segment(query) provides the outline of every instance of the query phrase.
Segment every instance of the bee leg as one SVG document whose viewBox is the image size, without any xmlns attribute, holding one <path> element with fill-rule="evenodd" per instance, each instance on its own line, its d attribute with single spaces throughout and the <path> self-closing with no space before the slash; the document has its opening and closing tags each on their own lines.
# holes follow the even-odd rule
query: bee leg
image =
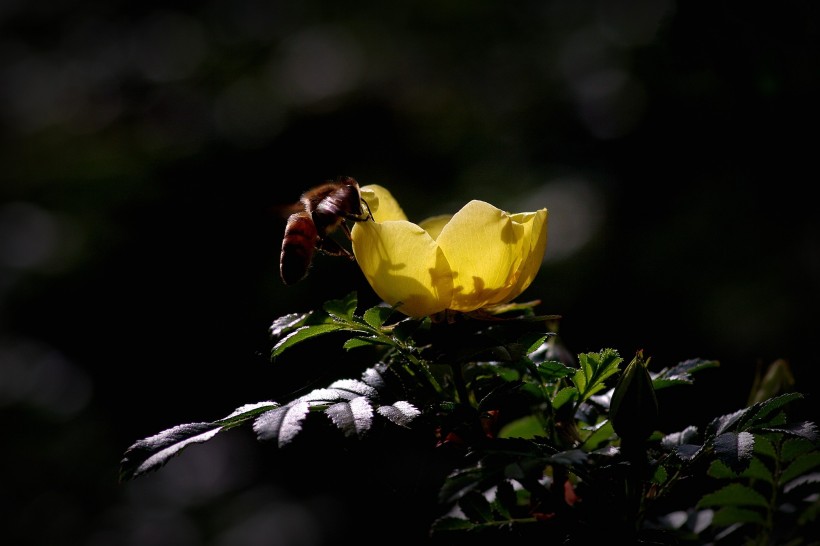
<svg viewBox="0 0 820 546">
<path fill-rule="evenodd" d="M 331 256 L 343 256 L 353 260 L 354 256 L 348 250 L 341 246 L 338 242 L 331 238 L 325 238 L 317 241 L 316 248 L 320 251 Z"/>
</svg>

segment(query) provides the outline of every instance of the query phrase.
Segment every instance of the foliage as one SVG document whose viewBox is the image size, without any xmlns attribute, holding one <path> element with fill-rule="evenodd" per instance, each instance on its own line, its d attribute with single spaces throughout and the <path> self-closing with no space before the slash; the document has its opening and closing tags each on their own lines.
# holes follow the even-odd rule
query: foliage
<svg viewBox="0 0 820 546">
<path fill-rule="evenodd" d="M 505 305 L 469 314 L 442 314 L 421 319 L 408 318 L 380 305 L 357 314 L 356 294 L 326 303 L 322 310 L 283 316 L 271 325 L 274 361 L 294 346 L 336 332 L 346 333 L 345 349 L 360 351 L 375 362 L 356 378 L 341 378 L 290 401 L 250 403 L 218 421 L 180 425 L 135 443 L 124 453 L 120 477 L 126 481 L 158 468 L 190 445 L 208 441 L 221 431 L 249 423 L 260 441 L 272 441 L 282 448 L 295 441 L 310 414 L 323 414 L 350 440 L 375 432 L 377 419 L 389 427 L 428 427 L 435 432 L 431 448 L 449 454 L 450 470 L 439 489 L 440 517 L 430 523 L 430 536 L 548 540 L 577 545 L 618 536 L 629 543 L 666 544 L 808 544 L 818 528 L 820 465 L 817 428 L 814 422 L 791 419 L 804 397 L 766 384 L 756 385 L 769 395 L 735 412 L 675 431 L 657 430 L 659 401 L 666 390 L 693 384 L 695 374 L 720 365 L 716 360 L 691 359 L 652 373 L 641 350 L 627 364 L 615 348 L 573 355 L 562 346 L 555 327 L 561 317 L 534 314 L 535 302 Z"/>
</svg>

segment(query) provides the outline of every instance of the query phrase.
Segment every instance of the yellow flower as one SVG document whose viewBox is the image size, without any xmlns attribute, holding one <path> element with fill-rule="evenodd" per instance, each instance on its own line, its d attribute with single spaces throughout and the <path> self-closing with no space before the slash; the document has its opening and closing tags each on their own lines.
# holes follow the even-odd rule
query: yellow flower
<svg viewBox="0 0 820 546">
<path fill-rule="evenodd" d="M 455 214 L 434 217 L 417 224 L 408 221 L 403 211 L 388 190 L 378 185 L 361 187 L 362 196 L 369 206 L 375 221 L 356 222 L 352 231 L 352 248 L 356 259 L 366 278 L 378 296 L 391 305 L 398 305 L 398 310 L 411 317 L 420 317 L 448 310 L 467 312 L 491 305 L 509 302 L 523 292 L 531 283 L 538 271 L 546 249 L 548 212 L 546 208 L 533 212 L 510 214 L 483 201 L 472 200 Z"/>
</svg>

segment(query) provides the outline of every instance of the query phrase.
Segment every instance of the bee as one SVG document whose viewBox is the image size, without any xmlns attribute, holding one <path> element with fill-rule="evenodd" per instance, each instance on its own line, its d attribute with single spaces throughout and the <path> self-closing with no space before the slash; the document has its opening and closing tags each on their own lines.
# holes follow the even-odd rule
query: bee
<svg viewBox="0 0 820 546">
<path fill-rule="evenodd" d="M 346 221 L 365 221 L 373 218 L 366 202 L 362 199 L 359 185 L 356 180 L 350 177 L 340 177 L 303 192 L 298 203 L 289 208 L 294 211 L 288 218 L 282 242 L 280 258 L 280 276 L 285 285 L 293 284 L 306 277 L 316 251 L 335 256 L 345 256 L 354 260 L 353 255 L 330 235 L 340 228 L 350 240 L 350 229 Z"/>
</svg>

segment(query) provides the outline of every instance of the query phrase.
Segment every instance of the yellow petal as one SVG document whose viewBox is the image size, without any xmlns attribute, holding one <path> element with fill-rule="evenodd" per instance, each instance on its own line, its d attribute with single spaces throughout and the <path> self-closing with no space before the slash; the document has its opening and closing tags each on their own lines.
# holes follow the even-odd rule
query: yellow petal
<svg viewBox="0 0 820 546">
<path fill-rule="evenodd" d="M 460 311 L 471 311 L 491 304 L 508 301 L 517 281 L 525 259 L 530 254 L 531 246 L 528 230 L 520 223 L 513 220 L 509 214 L 483 201 L 473 200 L 462 208 L 443 229 L 437 241 L 453 271 L 453 298 L 448 308 Z"/>
<path fill-rule="evenodd" d="M 444 254 L 434 240 L 421 227 L 406 221 L 388 221 L 381 223 L 367 221 L 356 223 L 352 231 L 352 248 L 357 261 L 367 280 L 378 296 L 392 306 L 401 303 L 399 310 L 410 317 L 420 317 L 440 312 L 447 308 L 453 293 L 452 274 Z M 384 207 L 385 201 L 379 195 L 379 208 Z"/>
<path fill-rule="evenodd" d="M 544 208 L 535 212 L 523 213 L 512 215 L 512 219 L 525 227 L 526 233 L 525 237 L 529 238 L 530 244 L 529 252 L 523 262 L 514 286 L 510 292 L 508 301 L 520 295 L 532 282 L 540 269 L 546 249 L 548 232 L 548 210 Z"/>
<path fill-rule="evenodd" d="M 379 223 L 392 220 L 407 220 L 406 215 L 398 203 L 389 191 L 383 187 L 378 185 L 368 185 L 360 188 L 362 197 L 368 205 L 375 221 Z"/>
<path fill-rule="evenodd" d="M 444 226 L 451 220 L 453 215 L 449 214 L 445 214 L 428 218 L 419 223 L 419 226 L 423 229 L 435 240 L 437 239 Z"/>
</svg>

